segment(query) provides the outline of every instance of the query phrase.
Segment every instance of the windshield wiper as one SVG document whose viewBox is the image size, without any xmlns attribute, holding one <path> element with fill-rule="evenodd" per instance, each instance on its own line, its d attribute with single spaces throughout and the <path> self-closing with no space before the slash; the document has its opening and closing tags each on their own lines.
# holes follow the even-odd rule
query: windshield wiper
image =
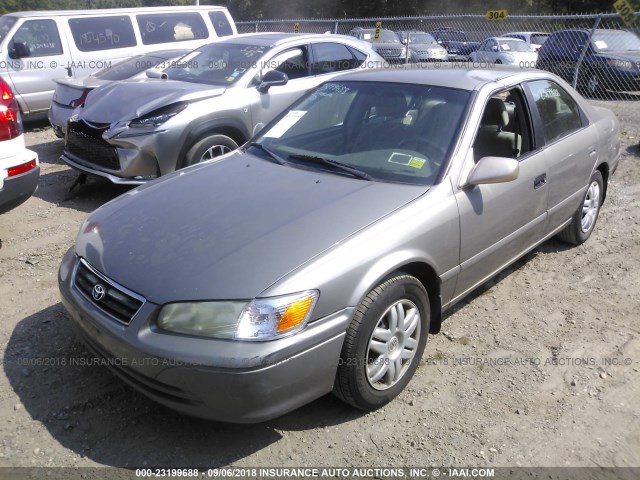
<svg viewBox="0 0 640 480">
<path fill-rule="evenodd" d="M 367 173 L 337 161 L 321 157 L 308 155 L 295 154 L 290 156 L 287 158 L 301 160 L 313 163 L 321 164 L 330 166 L 347 173 L 355 177 L 367 180 L 373 180 L 373 178 Z"/>
<path fill-rule="evenodd" d="M 247 146 L 254 147 L 255 147 L 261 150 L 266 153 L 271 160 L 280 165 L 284 165 L 287 163 L 283 158 L 276 154 L 266 147 L 260 143 L 258 142 L 252 142 Z"/>
</svg>

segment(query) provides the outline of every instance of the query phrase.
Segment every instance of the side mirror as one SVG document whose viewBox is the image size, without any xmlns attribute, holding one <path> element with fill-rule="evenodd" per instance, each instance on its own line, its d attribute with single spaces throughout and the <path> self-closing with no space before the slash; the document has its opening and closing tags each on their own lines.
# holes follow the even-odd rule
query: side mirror
<svg viewBox="0 0 640 480">
<path fill-rule="evenodd" d="M 145 70 L 145 75 L 149 78 L 168 79 L 168 75 L 164 72 L 160 70 L 154 68 L 150 68 L 150 69 Z"/>
<path fill-rule="evenodd" d="M 18 59 L 31 56 L 31 51 L 27 44 L 20 42 L 14 42 L 8 53 L 10 58 L 14 59 Z"/>
<path fill-rule="evenodd" d="M 260 93 L 264 93 L 268 92 L 269 88 L 273 86 L 277 86 L 284 85 L 288 83 L 288 78 L 286 74 L 282 72 L 275 70 L 271 70 L 265 74 L 257 87 L 257 89 Z"/>
<path fill-rule="evenodd" d="M 476 164 L 469 175 L 467 183 L 473 185 L 499 183 L 503 183 L 512 181 L 518 178 L 519 170 L 519 162 L 514 159 L 503 157 L 482 157 Z"/>
<path fill-rule="evenodd" d="M 491 45 L 491 50 L 494 52 L 498 52 L 498 46 L 493 45 L 492 47 Z"/>
</svg>

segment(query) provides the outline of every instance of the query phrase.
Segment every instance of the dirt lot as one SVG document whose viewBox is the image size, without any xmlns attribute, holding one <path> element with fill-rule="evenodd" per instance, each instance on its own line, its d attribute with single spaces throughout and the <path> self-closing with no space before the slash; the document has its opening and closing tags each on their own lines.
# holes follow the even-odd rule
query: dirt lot
<svg viewBox="0 0 640 480">
<path fill-rule="evenodd" d="M 179 467 L 239 466 L 640 466 L 640 154 L 637 131 L 625 131 L 625 151 L 593 236 L 587 243 L 574 249 L 554 240 L 547 242 L 449 313 L 441 333 L 429 338 L 423 364 L 407 390 L 394 403 L 369 415 L 351 409 L 329 395 L 281 418 L 259 425 L 228 425 L 187 418 L 161 407 L 129 388 L 101 366 L 68 366 L 70 358 L 91 358 L 75 336 L 59 298 L 56 276 L 59 262 L 87 213 L 126 190 L 94 180 L 69 192 L 77 174 L 57 161 L 63 145 L 44 124 L 28 127 L 27 142 L 41 156 L 42 172 L 39 190 L 27 203 L 0 217 L 0 354 L 3 364 L 0 381 L 0 466 L 168 466 Z"/>
</svg>

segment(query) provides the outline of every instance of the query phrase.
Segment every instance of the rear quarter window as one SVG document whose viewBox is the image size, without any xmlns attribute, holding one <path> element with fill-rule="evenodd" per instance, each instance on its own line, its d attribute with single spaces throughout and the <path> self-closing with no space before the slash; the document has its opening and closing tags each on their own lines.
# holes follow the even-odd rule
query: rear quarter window
<svg viewBox="0 0 640 480">
<path fill-rule="evenodd" d="M 111 16 L 107 17 L 75 18 L 69 20 L 69 24 L 76 47 L 81 51 L 88 52 L 122 48 L 136 46 L 136 40 L 131 19 L 127 16 Z"/>
<path fill-rule="evenodd" d="M 183 41 L 205 39 L 209 37 L 209 33 L 202 17 L 199 13 L 194 12 L 179 13 L 143 14 L 135 15 L 141 34 L 143 44 L 148 45 L 163 43 L 170 43 Z"/>
</svg>

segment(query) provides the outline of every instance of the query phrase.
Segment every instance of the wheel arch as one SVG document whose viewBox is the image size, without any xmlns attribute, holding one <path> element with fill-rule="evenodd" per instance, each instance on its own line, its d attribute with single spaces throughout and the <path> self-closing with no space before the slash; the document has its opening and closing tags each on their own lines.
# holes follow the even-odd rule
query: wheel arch
<svg viewBox="0 0 640 480">
<path fill-rule="evenodd" d="M 217 134 L 221 134 L 229 137 L 239 146 L 245 143 L 251 136 L 246 127 L 241 121 L 230 119 L 217 119 L 196 124 L 187 135 L 180 151 L 179 159 L 184 159 L 186 154 L 193 145 L 208 135 Z"/>
<path fill-rule="evenodd" d="M 600 171 L 601 174 L 603 179 L 603 185 L 602 204 L 605 201 L 608 188 L 608 182 L 610 174 L 609 164 L 605 163 L 601 163 L 596 169 L 596 170 Z"/>
<path fill-rule="evenodd" d="M 376 276 L 375 281 L 366 283 L 370 286 L 364 290 L 364 293 L 357 304 L 361 302 L 371 290 L 391 277 L 400 274 L 407 274 L 416 278 L 423 286 L 427 292 L 430 305 L 430 324 L 429 333 L 435 334 L 440 331 L 442 316 L 441 281 L 432 265 L 423 260 L 411 260 L 404 263 L 399 263 L 391 268 L 387 268 L 383 274 Z"/>
</svg>

